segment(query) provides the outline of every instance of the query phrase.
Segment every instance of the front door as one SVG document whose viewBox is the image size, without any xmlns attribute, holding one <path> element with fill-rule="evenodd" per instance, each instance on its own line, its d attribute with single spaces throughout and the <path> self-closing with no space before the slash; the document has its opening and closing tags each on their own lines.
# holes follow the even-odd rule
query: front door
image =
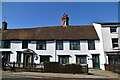
<svg viewBox="0 0 120 80">
<path fill-rule="evenodd" d="M 32 66 L 33 61 L 34 63 L 33 54 L 30 54 L 24 53 L 24 58 L 23 59 L 25 68 L 26 67 L 28 67 Z"/>
<path fill-rule="evenodd" d="M 30 55 L 26 55 L 26 63 L 29 64 L 30 64 Z"/>
<path fill-rule="evenodd" d="M 100 54 L 96 54 L 92 55 L 93 68 L 100 68 L 99 55 Z"/>
<path fill-rule="evenodd" d="M 25 58 L 26 67 L 29 67 L 31 62 L 30 59 L 31 58 L 30 55 L 26 55 Z"/>
</svg>

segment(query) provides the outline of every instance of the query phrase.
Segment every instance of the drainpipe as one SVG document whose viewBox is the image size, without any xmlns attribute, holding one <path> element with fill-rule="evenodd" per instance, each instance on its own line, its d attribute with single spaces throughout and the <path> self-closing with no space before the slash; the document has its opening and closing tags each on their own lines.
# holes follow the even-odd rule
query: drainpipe
<svg viewBox="0 0 120 80">
<path fill-rule="evenodd" d="M 54 40 L 55 44 L 54 48 L 55 46 L 55 63 L 56 61 L 56 55 L 57 57 L 56 52 L 56 40 Z"/>
</svg>

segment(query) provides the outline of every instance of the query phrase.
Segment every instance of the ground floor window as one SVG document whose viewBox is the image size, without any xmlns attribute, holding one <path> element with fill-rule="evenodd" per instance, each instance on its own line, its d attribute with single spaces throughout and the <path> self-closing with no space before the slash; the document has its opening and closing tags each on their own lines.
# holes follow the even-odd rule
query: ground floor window
<svg viewBox="0 0 120 80">
<path fill-rule="evenodd" d="M 50 56 L 40 56 L 40 63 L 45 63 L 43 62 L 48 61 L 49 63 L 50 60 Z"/>
<path fill-rule="evenodd" d="M 61 64 L 65 64 L 69 63 L 69 56 L 59 56 L 59 63 Z"/>
<path fill-rule="evenodd" d="M 80 56 L 76 56 L 76 63 L 83 64 L 87 64 L 87 62 L 86 55 L 78 55 Z"/>
<path fill-rule="evenodd" d="M 23 53 L 18 52 L 17 55 L 17 62 L 21 63 L 21 54 Z"/>
<path fill-rule="evenodd" d="M 108 60 L 109 64 L 116 64 L 120 63 L 120 55 L 108 55 Z"/>
<path fill-rule="evenodd" d="M 2 52 L 2 56 L 4 56 L 5 60 L 8 62 L 10 62 L 10 53 L 8 52 Z"/>
</svg>

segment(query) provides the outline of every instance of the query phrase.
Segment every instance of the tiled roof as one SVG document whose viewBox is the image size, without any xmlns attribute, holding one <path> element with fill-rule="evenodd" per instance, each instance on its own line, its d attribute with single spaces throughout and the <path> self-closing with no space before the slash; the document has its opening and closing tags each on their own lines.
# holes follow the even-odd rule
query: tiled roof
<svg viewBox="0 0 120 80">
<path fill-rule="evenodd" d="M 5 40 L 73 40 L 88 39 L 99 39 L 94 27 L 95 26 L 70 26 L 66 27 L 58 26 L 54 26 L 52 27 L 42 27 L 34 28 L 18 29 L 8 29 L 3 31 L 2 34 L 2 39 Z"/>
</svg>

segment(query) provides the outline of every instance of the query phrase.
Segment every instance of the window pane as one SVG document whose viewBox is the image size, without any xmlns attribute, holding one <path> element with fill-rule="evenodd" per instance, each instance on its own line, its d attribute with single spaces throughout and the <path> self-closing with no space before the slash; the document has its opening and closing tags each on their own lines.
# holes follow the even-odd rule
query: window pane
<svg viewBox="0 0 120 80">
<path fill-rule="evenodd" d="M 114 43 L 118 43 L 118 39 L 117 38 L 113 38 L 112 41 Z"/>
<path fill-rule="evenodd" d="M 22 49 L 24 49 L 28 48 L 28 41 L 22 41 Z"/>
<path fill-rule="evenodd" d="M 21 53 L 17 53 L 17 62 L 21 62 Z"/>
<path fill-rule="evenodd" d="M 80 41 L 70 41 L 70 50 L 80 50 Z"/>
<path fill-rule="evenodd" d="M 63 50 L 63 41 L 56 41 L 56 50 Z"/>
<path fill-rule="evenodd" d="M 86 56 L 81 56 L 83 55 L 79 56 L 76 56 L 76 63 L 83 64 L 87 64 L 87 61 Z"/>
<path fill-rule="evenodd" d="M 3 55 L 5 57 L 5 61 L 10 62 L 10 53 L 6 52 L 7 53 L 2 53 L 2 57 Z"/>
<path fill-rule="evenodd" d="M 50 61 L 50 56 L 40 56 L 40 63 L 44 63 L 46 61 Z"/>
<path fill-rule="evenodd" d="M 59 63 L 61 64 L 65 64 L 69 63 L 69 56 L 59 56 Z"/>
<path fill-rule="evenodd" d="M 46 50 L 46 41 L 37 41 L 36 49 L 39 50 Z"/>
<path fill-rule="evenodd" d="M 112 44 L 113 48 L 118 47 L 118 38 L 112 38 Z"/>
<path fill-rule="evenodd" d="M 0 48 L 10 48 L 10 41 L 1 41 L 0 46 Z"/>
<path fill-rule="evenodd" d="M 120 61 L 120 56 L 118 55 L 109 55 L 108 58 L 109 64 L 118 64 Z"/>
<path fill-rule="evenodd" d="M 117 27 L 110 27 L 110 32 L 112 33 L 113 32 L 117 32 Z"/>
<path fill-rule="evenodd" d="M 95 41 L 93 40 L 88 40 L 88 50 L 95 50 Z"/>
</svg>

